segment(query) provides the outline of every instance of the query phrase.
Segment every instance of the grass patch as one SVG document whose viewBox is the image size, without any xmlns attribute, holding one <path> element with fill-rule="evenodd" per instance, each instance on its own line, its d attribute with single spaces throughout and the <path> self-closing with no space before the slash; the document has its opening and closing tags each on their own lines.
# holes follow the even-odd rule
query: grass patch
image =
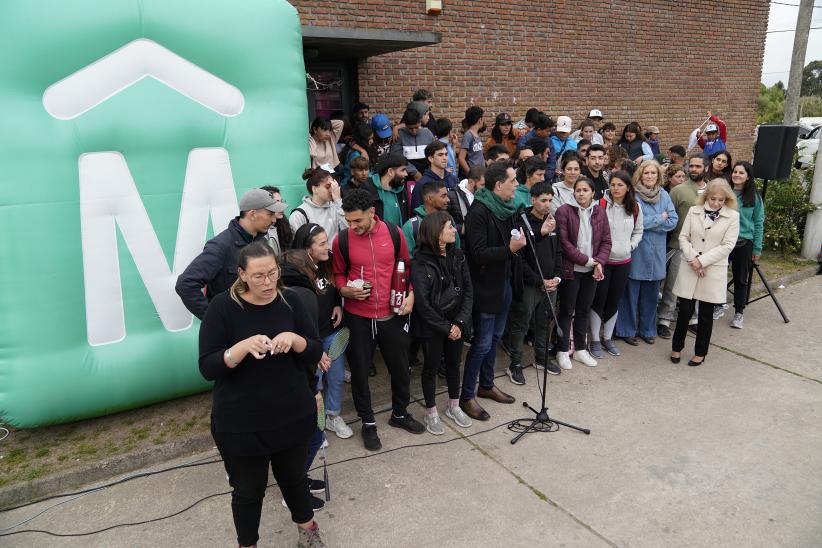
<svg viewBox="0 0 822 548">
<path fill-rule="evenodd" d="M 35 454 L 35 457 L 40 458 L 47 457 L 50 453 L 50 449 L 46 447 L 37 450 Z"/>
<path fill-rule="evenodd" d="M 149 427 L 144 427 L 140 428 L 135 428 L 131 429 L 129 437 L 135 438 L 137 440 L 143 440 L 148 438 L 150 429 Z"/>
<path fill-rule="evenodd" d="M 766 249 L 760 259 L 760 265 L 766 277 L 770 282 L 782 277 L 808 268 L 814 265 L 815 261 L 805 259 L 801 257 L 792 255 L 786 255 Z M 758 283 L 758 276 L 754 275 L 754 283 Z"/>
<path fill-rule="evenodd" d="M 28 471 L 28 472 L 25 476 L 26 480 L 31 481 L 38 478 L 45 476 L 47 474 L 51 467 L 47 465 L 43 465 L 34 468 Z"/>
<path fill-rule="evenodd" d="M 77 455 L 81 456 L 85 456 L 94 455 L 98 452 L 98 448 L 90 444 L 81 444 L 78 448 Z"/>
<path fill-rule="evenodd" d="M 11 450 L 7 456 L 3 459 L 6 465 L 10 467 L 12 466 L 16 466 L 24 462 L 26 455 L 27 451 L 22 448 L 16 448 Z"/>
</svg>

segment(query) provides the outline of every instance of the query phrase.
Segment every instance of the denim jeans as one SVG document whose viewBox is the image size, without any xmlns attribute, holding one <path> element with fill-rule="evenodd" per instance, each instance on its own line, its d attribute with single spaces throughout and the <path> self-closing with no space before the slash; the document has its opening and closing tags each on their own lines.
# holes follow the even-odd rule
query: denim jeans
<svg viewBox="0 0 822 548">
<path fill-rule="evenodd" d="M 497 314 L 477 312 L 473 314 L 473 323 L 474 329 L 472 345 L 467 355 L 464 368 L 462 389 L 460 398 L 464 400 L 473 399 L 476 395 L 477 378 L 479 377 L 479 386 L 483 388 L 490 388 L 494 386 L 494 368 L 497 344 L 505 329 L 508 313 L 512 299 L 512 287 L 508 281 L 504 285 L 504 294 L 502 308 Z"/>
<path fill-rule="evenodd" d="M 629 279 L 627 287 L 619 304 L 615 333 L 616 337 L 653 337 L 657 336 L 656 322 L 657 306 L 660 280 L 650 281 Z M 637 326 L 637 316 L 639 321 Z"/>
<path fill-rule="evenodd" d="M 344 370 L 345 352 L 340 357 L 333 361 L 328 371 L 324 373 L 326 386 L 325 395 L 325 401 L 326 413 L 336 416 L 340 416 L 342 403 L 342 397 L 345 369 Z M 323 350 L 327 353 L 333 339 L 337 332 L 335 331 L 323 340 Z M 323 373 L 320 373 L 321 377 L 320 382 L 322 382 Z"/>
</svg>

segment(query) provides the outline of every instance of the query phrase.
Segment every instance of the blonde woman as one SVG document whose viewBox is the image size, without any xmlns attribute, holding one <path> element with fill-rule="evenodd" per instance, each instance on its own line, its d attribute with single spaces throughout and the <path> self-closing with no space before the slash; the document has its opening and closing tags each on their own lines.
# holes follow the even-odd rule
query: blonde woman
<svg viewBox="0 0 822 548">
<path fill-rule="evenodd" d="M 641 239 L 631 254 L 630 271 L 628 275 L 628 286 L 619 303 L 615 332 L 616 337 L 623 339 L 628 345 L 637 346 L 640 339 L 649 344 L 654 344 L 657 333 L 656 311 L 661 281 L 666 277 L 667 233 L 677 228 L 678 216 L 672 200 L 662 186 L 663 180 L 662 166 L 654 160 L 644 160 L 635 172 L 632 181 L 641 212 L 643 230 Z"/>
<path fill-rule="evenodd" d="M 322 343 L 317 334 L 316 320 L 294 295 L 286 302 L 282 289 L 280 266 L 272 248 L 265 241 L 257 241 L 241 249 L 238 255 L 238 279 L 229 290 L 214 297 L 202 322 L 199 335 L 199 369 L 204 378 L 214 382 L 211 430 L 233 488 L 231 505 L 238 542 L 241 547 L 256 545 L 263 501 L 270 466 L 299 532 L 300 545 L 322 546 L 310 499 L 308 479 L 305 472 L 309 441 L 317 426 L 316 386 L 312 382 L 316 365 L 322 357 Z"/>
<path fill-rule="evenodd" d="M 726 301 L 728 258 L 736 245 L 740 227 L 737 209 L 737 198 L 725 179 L 717 178 L 709 181 L 705 192 L 698 197 L 696 205 L 690 208 L 685 218 L 679 237 L 682 259 L 673 292 L 679 299 L 679 310 L 676 328 L 673 335 L 671 359 L 672 363 L 679 363 L 684 346 L 688 322 L 698 301 L 698 321 L 694 356 L 687 365 L 698 366 L 705 362 L 712 331 L 714 305 Z"/>
</svg>

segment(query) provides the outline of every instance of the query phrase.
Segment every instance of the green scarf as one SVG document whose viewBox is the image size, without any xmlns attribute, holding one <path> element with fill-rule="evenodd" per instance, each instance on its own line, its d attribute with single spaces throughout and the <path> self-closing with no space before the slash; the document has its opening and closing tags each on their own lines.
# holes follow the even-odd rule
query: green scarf
<svg viewBox="0 0 822 548">
<path fill-rule="evenodd" d="M 487 207 L 497 219 L 504 221 L 509 219 L 514 215 L 516 208 L 515 200 L 504 201 L 496 194 L 486 188 L 480 188 L 475 193 L 474 198 Z"/>
</svg>

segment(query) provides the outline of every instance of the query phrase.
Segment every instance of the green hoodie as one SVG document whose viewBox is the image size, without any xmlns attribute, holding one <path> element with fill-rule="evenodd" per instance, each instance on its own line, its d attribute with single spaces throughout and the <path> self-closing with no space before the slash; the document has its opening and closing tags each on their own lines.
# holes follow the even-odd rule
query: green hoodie
<svg viewBox="0 0 822 548">
<path fill-rule="evenodd" d="M 405 185 L 395 189 L 386 190 L 382 186 L 379 175 L 375 173 L 371 175 L 371 180 L 383 205 L 384 210 L 382 220 L 389 222 L 398 226 L 402 224 L 402 216 L 397 195 L 405 191 Z"/>
<path fill-rule="evenodd" d="M 734 190 L 737 198 L 740 223 L 740 227 L 738 239 L 743 239 L 753 241 L 753 255 L 761 255 L 762 251 L 764 231 L 764 222 L 765 214 L 764 205 L 758 192 L 755 198 L 755 204 L 752 208 L 743 206 L 741 192 Z"/>
<path fill-rule="evenodd" d="M 515 188 L 515 193 L 513 198 L 514 204 L 515 209 L 523 208 L 523 209 L 531 207 L 531 200 L 530 189 L 524 184 L 520 184 Z"/>
<path fill-rule="evenodd" d="M 417 229 L 417 233 L 422 221 L 427 215 L 424 205 L 420 205 L 414 210 L 415 216 L 412 217 L 401 227 L 409 250 L 409 256 L 413 257 L 416 241 L 416 236 L 414 228 L 415 220 L 416 218 Z M 458 231 L 456 235 L 455 247 L 460 248 L 460 237 Z"/>
</svg>

